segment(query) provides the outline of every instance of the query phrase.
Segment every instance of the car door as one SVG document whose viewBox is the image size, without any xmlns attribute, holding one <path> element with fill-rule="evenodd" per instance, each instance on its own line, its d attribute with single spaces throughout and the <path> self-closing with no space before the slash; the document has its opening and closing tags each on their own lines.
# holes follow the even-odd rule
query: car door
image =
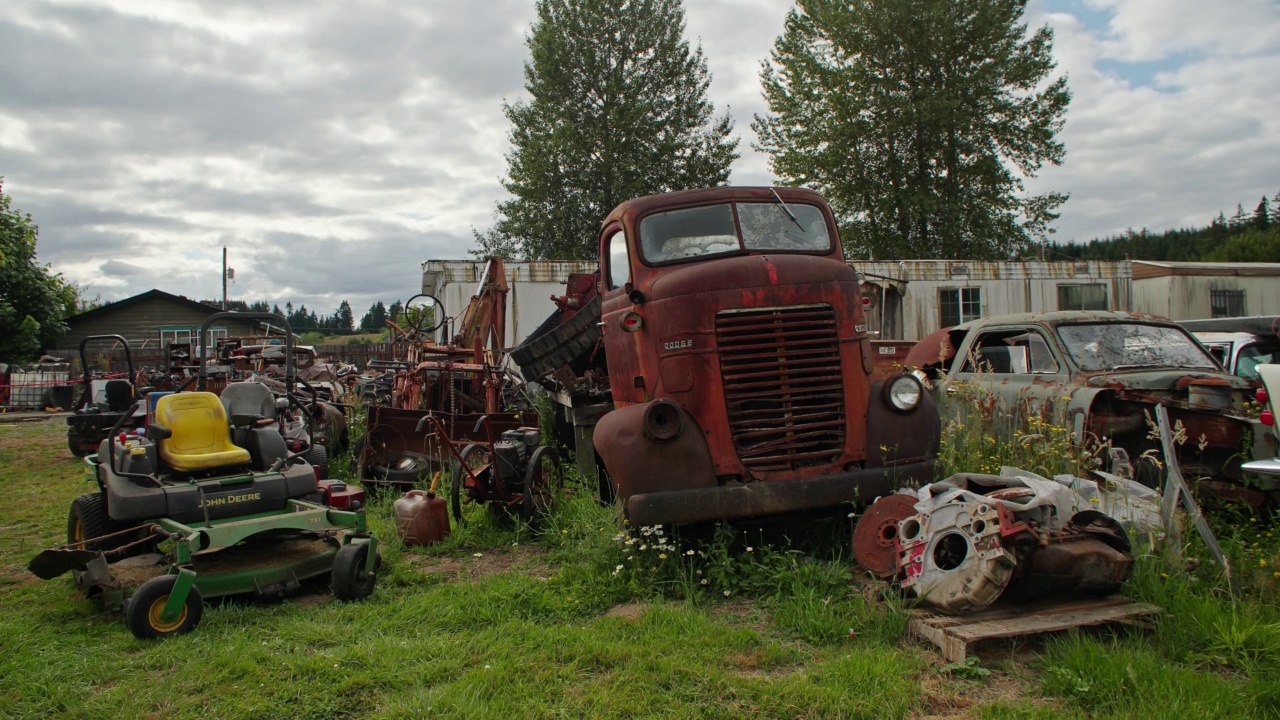
<svg viewBox="0 0 1280 720">
<path fill-rule="evenodd" d="M 972 388 L 992 410 L 1002 410 L 993 415 L 997 430 L 1007 432 L 1025 425 L 1027 417 L 1032 413 L 1048 420 L 1061 397 L 1067 395 L 1070 378 L 1069 369 L 1041 327 L 1031 325 L 985 328 L 973 334 L 964 348 L 964 356 L 957 358 L 954 367 L 959 368 L 952 376 L 946 390 L 949 396 L 948 405 L 956 404 L 956 399 L 962 402 L 965 388 Z"/>
</svg>

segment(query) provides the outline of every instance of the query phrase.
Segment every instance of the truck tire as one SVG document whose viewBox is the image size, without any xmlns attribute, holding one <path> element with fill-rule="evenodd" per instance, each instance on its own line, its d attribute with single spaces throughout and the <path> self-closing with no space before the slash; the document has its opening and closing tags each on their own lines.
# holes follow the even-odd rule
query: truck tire
<svg viewBox="0 0 1280 720">
<path fill-rule="evenodd" d="M 536 380 L 584 356 L 594 348 L 602 335 L 599 325 L 601 314 L 601 298 L 597 295 L 567 321 L 559 322 L 563 311 L 557 311 L 527 338 L 511 351 L 510 356 L 518 364 L 526 380 Z"/>
</svg>

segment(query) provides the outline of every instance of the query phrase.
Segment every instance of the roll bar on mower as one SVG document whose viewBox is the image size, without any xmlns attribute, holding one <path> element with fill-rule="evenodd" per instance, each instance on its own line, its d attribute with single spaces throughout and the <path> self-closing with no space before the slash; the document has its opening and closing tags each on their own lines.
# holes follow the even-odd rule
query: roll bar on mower
<svg viewBox="0 0 1280 720">
<path fill-rule="evenodd" d="M 123 336 L 115 334 L 105 335 L 88 335 L 79 342 L 78 351 L 83 373 L 83 381 L 85 392 L 81 399 L 80 406 L 86 405 L 91 398 L 92 375 L 87 358 L 86 349 L 89 344 L 96 341 L 114 341 L 123 347 L 128 371 L 128 379 L 131 384 L 135 382 L 136 376 L 136 371 L 128 342 Z"/>
</svg>

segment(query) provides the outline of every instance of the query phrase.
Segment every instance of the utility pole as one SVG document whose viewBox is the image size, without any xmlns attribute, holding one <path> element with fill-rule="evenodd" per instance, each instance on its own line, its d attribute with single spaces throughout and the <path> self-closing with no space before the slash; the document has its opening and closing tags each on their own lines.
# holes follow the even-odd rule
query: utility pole
<svg viewBox="0 0 1280 720">
<path fill-rule="evenodd" d="M 221 309 L 226 312 L 227 308 L 227 249 L 225 245 L 222 249 L 222 300 Z"/>
</svg>

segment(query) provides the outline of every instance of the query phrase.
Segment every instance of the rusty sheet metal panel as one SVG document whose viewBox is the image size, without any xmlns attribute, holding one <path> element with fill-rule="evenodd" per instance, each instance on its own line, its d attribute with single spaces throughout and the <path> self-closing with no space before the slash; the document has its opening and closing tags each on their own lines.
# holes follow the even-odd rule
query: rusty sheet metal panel
<svg viewBox="0 0 1280 720">
<path fill-rule="evenodd" d="M 900 374 L 904 369 L 908 368 L 907 357 L 917 343 L 909 340 L 874 340 L 869 342 L 873 366 L 872 380 L 883 380 Z"/>
<path fill-rule="evenodd" d="M 366 441 L 362 465 L 366 466 L 377 459 L 401 458 L 407 453 L 416 453 L 447 464 L 453 459 L 439 442 L 431 442 L 428 427 L 422 434 L 416 431 L 417 425 L 429 412 L 377 406 L 368 407 Z M 488 442 L 488 438 L 483 428 L 476 434 L 475 426 L 484 413 L 462 413 L 456 414 L 436 412 L 435 416 L 440 420 L 448 432 L 450 441 L 456 444 L 459 451 L 464 444 Z M 537 413 L 497 413 L 489 415 L 493 438 L 498 438 L 502 432 L 520 427 L 538 427 L 539 419 Z"/>
</svg>

